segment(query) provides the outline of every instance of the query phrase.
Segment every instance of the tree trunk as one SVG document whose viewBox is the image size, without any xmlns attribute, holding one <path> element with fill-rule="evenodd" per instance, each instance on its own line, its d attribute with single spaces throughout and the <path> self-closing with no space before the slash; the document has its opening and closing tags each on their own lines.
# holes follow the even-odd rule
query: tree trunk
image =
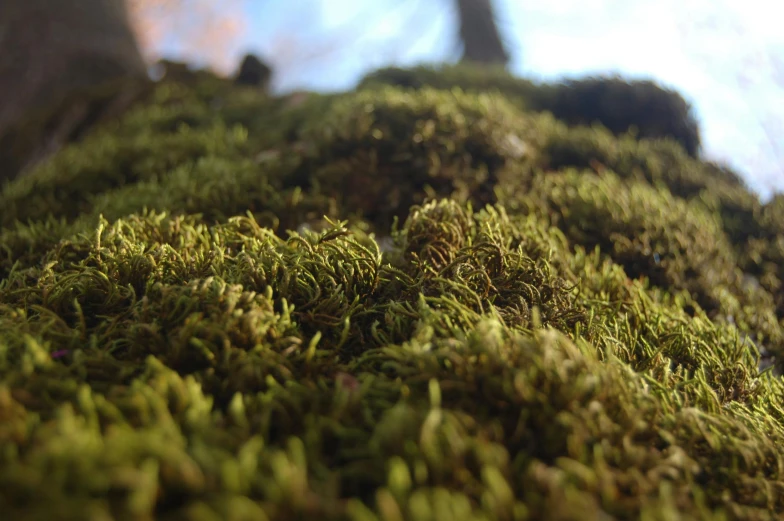
<svg viewBox="0 0 784 521">
<path fill-rule="evenodd" d="M 508 53 L 504 46 L 496 21 L 491 0 L 456 0 L 460 27 L 459 34 L 464 46 L 463 55 L 461 61 L 492 65 L 507 65 L 509 58 Z"/>
<path fill-rule="evenodd" d="M 146 79 L 147 71 L 130 26 L 124 0 L 1 0 L 0 5 L 0 158 L 0 181 L 15 176 L 17 170 L 28 164 L 33 156 L 41 153 L 42 142 L 63 141 L 80 122 L 79 110 L 42 122 L 41 117 L 34 133 L 18 127 L 31 115 L 58 106 L 62 112 L 63 102 L 77 92 L 122 79 Z M 19 132 L 27 135 L 24 143 L 20 143 Z M 82 113 L 91 111 L 83 107 Z M 32 136 L 38 132 L 46 134 Z M 47 118 L 56 117 L 50 113 Z"/>
</svg>

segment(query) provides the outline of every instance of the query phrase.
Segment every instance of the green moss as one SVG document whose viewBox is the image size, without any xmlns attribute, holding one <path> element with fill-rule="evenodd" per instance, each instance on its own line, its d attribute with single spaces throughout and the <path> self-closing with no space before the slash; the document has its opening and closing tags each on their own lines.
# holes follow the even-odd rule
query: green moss
<svg viewBox="0 0 784 521">
<path fill-rule="evenodd" d="M 679 93 L 647 80 L 628 81 L 616 76 L 569 79 L 553 83 L 536 83 L 512 75 L 502 68 L 491 68 L 469 64 L 440 66 L 436 68 L 421 66 L 409 69 L 389 68 L 370 73 L 360 83 L 359 88 L 375 88 L 382 85 L 392 85 L 408 89 L 435 88 L 447 90 L 457 87 L 471 92 L 499 92 L 520 107 L 533 111 L 551 113 L 558 119 L 570 125 L 585 125 L 600 124 L 617 136 L 630 132 L 641 138 L 656 139 L 669 138 L 677 142 L 692 157 L 697 157 L 701 144 L 700 132 L 690 104 Z"/>
<path fill-rule="evenodd" d="M 339 95 L 275 98 L 206 78 L 200 84 L 162 82 L 146 102 L 51 159 L 0 192 L 0 511 L 14 519 L 471 519 L 778 519 L 784 508 L 784 386 L 776 371 L 761 371 L 762 355 L 784 356 L 782 333 L 780 197 L 763 206 L 733 175 L 690 157 L 674 142 L 617 137 L 600 128 L 571 128 L 551 116 L 525 112 L 515 95 L 449 90 L 449 70 L 413 90 L 377 86 Z M 494 72 L 492 85 L 518 80 Z"/>
<path fill-rule="evenodd" d="M 771 200 L 754 214 L 754 223 L 748 228 L 754 232 L 739 241 L 742 246 L 742 251 L 740 261 L 744 269 L 754 276 L 751 280 L 754 285 L 758 284 L 773 295 L 775 299 L 779 316 L 784 316 L 784 295 L 782 291 L 784 278 L 784 224 L 784 197 L 780 194 L 776 194 Z"/>
<path fill-rule="evenodd" d="M 7 226 L 18 220 L 24 222 L 41 219 L 50 216 L 72 220 L 91 209 L 92 199 L 95 195 L 133 183 L 148 181 L 167 176 L 174 168 L 183 164 L 191 164 L 201 158 L 212 156 L 233 156 L 242 153 L 247 134 L 242 128 L 229 129 L 219 124 L 204 130 L 194 130 L 184 126 L 173 132 L 160 132 L 140 133 L 131 138 L 126 138 L 106 132 L 95 136 L 84 146 L 69 147 L 38 169 L 36 175 L 24 177 L 17 182 L 7 186 L 0 195 L 5 210 L 2 223 Z"/>
<path fill-rule="evenodd" d="M 414 93 L 387 88 L 364 91 L 337 101 L 322 115 L 315 116 L 300 132 L 300 139 L 310 146 L 305 160 L 293 174 L 288 183 L 336 196 L 337 202 L 352 212 L 357 211 L 382 228 L 388 228 L 394 218 L 404 218 L 410 205 L 422 203 L 426 197 L 450 196 L 457 200 L 486 204 L 494 201 L 493 186 L 514 167 L 513 175 L 520 176 L 520 162 L 528 159 L 535 150 L 528 141 L 536 140 L 534 124 L 500 97 L 491 95 L 473 96 L 458 91 L 450 92 L 427 89 Z"/>
</svg>

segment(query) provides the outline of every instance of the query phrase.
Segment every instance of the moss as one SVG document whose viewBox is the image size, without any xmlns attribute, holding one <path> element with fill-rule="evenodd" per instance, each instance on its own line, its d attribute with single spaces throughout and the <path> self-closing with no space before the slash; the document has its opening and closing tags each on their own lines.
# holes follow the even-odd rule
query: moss
<svg viewBox="0 0 784 521">
<path fill-rule="evenodd" d="M 776 368 L 762 371 L 763 358 L 784 355 L 782 335 L 780 197 L 764 205 L 731 175 L 687 155 L 676 142 L 619 137 L 599 128 L 571 128 L 551 115 L 527 113 L 514 95 L 448 89 L 448 70 L 438 84 L 411 90 L 377 86 L 331 96 L 301 94 L 280 99 L 211 78 L 162 82 L 145 102 L 56 155 L 0 192 L 0 509 L 13 519 L 446 519 L 777 519 L 784 510 L 784 386 Z M 494 72 L 492 84 L 517 81 Z"/>
<path fill-rule="evenodd" d="M 374 88 L 385 84 L 411 89 L 430 87 L 447 90 L 457 87 L 472 92 L 500 92 L 518 106 L 532 111 L 552 113 L 556 118 L 570 125 L 587 125 L 598 124 L 608 129 L 616 136 L 632 131 L 638 138 L 657 139 L 668 138 L 677 142 L 692 157 L 697 157 L 701 144 L 699 128 L 690 104 L 677 92 L 647 80 L 626 81 L 618 76 L 573 78 L 553 83 L 537 83 L 514 76 L 504 69 L 465 64 L 430 67 L 420 66 L 409 69 L 389 68 L 370 73 L 359 83 L 359 88 Z"/>
<path fill-rule="evenodd" d="M 664 188 L 656 189 L 643 182 L 625 182 L 610 172 L 603 172 L 602 176 L 574 171 L 539 177 L 533 192 L 535 201 L 545 201 L 543 212 L 549 213 L 552 224 L 561 227 L 572 242 L 590 250 L 596 248 L 622 267 L 630 279 L 643 279 L 645 286 L 654 286 L 673 293 L 683 291 L 714 319 L 733 322 L 740 330 L 777 351 L 784 349 L 784 338 L 776 313 L 774 297 L 759 287 L 749 287 L 737 265 L 736 255 L 721 227 L 721 220 L 695 201 L 689 203 L 674 197 Z"/>
<path fill-rule="evenodd" d="M 54 100 L 48 100 L 39 107 L 29 109 L 29 113 L 0 133 L 0 162 L 3 166 L 0 172 L 0 181 L 5 182 L 25 173 L 58 150 L 62 144 L 79 141 L 88 133 L 91 127 L 111 120 L 148 96 L 153 87 L 147 80 L 130 78 L 123 74 L 121 78 L 102 82 L 90 87 L 77 88 L 62 96 L 56 96 Z M 76 64 L 69 72 L 75 78 L 80 77 L 76 71 L 80 69 L 82 77 L 91 77 L 96 74 L 101 74 L 101 67 L 92 62 L 94 69 L 87 71 L 82 64 Z M 59 88 L 63 88 L 70 83 L 66 79 Z"/>
<path fill-rule="evenodd" d="M 496 200 L 491 188 L 514 166 L 514 176 L 520 176 L 520 161 L 527 160 L 534 149 L 528 141 L 535 139 L 534 126 L 501 97 L 491 95 L 471 96 L 458 91 L 448 92 L 426 89 L 415 94 L 389 88 L 359 92 L 354 96 L 336 101 L 328 111 L 302 128 L 299 138 L 310 145 L 304 160 L 288 182 L 309 189 L 338 195 L 337 203 L 359 213 L 383 228 L 387 228 L 395 217 L 403 219 L 409 206 L 422 203 L 427 196 L 450 196 L 459 201 L 472 201 L 481 205 Z"/>
<path fill-rule="evenodd" d="M 358 89 L 367 89 L 391 86 L 408 89 L 432 88 L 442 90 L 450 90 L 456 87 L 469 92 L 498 92 L 502 93 L 516 104 L 523 104 L 524 100 L 533 98 L 539 87 L 536 83 L 514 76 L 502 67 L 478 67 L 467 64 L 443 65 L 436 67 L 420 66 L 407 69 L 393 67 L 381 69 L 370 73 L 363 78 L 358 85 Z"/>
<path fill-rule="evenodd" d="M 775 194 L 772 199 L 754 214 L 754 223 L 748 228 L 754 231 L 739 241 L 742 246 L 741 264 L 751 275 L 750 283 L 755 286 L 759 285 L 769 292 L 774 295 L 779 316 L 784 316 L 784 296 L 782 292 L 784 277 L 784 215 L 784 197 L 780 194 Z"/>
<path fill-rule="evenodd" d="M 664 189 L 658 190 L 645 183 L 632 181 L 625 183 L 609 171 L 597 176 L 593 172 L 583 173 L 573 170 L 541 177 L 535 185 L 535 193 L 548 202 L 553 214 L 553 223 L 562 228 L 573 241 L 590 249 L 597 247 L 608 254 L 623 267 L 630 278 L 646 277 L 652 285 L 676 290 L 689 289 L 691 294 L 699 294 L 702 307 L 711 310 L 716 308 L 707 293 L 721 282 L 730 280 L 735 261 L 731 247 L 718 222 L 698 206 L 673 197 Z"/>
</svg>

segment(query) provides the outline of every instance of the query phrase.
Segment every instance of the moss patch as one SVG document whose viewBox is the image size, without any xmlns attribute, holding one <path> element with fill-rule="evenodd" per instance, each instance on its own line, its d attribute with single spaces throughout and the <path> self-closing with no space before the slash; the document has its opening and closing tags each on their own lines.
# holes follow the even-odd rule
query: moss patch
<svg viewBox="0 0 784 521">
<path fill-rule="evenodd" d="M 277 98 L 206 79 L 196 85 L 163 81 L 148 100 L 0 191 L 0 509 L 13 519 L 455 519 L 778 519 L 784 508 L 784 386 L 777 370 L 763 368 L 763 358 L 783 359 L 781 197 L 763 205 L 732 174 L 689 156 L 675 141 L 619 136 L 597 127 L 571 127 L 551 115 L 532 113 L 503 89 L 479 94 L 430 84 L 371 88 L 330 96 L 306 95 Z"/>
</svg>

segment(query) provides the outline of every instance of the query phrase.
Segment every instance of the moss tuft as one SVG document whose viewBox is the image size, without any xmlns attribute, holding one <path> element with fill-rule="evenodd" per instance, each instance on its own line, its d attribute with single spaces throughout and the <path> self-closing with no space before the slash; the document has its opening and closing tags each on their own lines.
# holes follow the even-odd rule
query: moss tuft
<svg viewBox="0 0 784 521">
<path fill-rule="evenodd" d="M 778 520 L 784 510 L 784 387 L 780 374 L 784 352 L 782 197 L 763 205 L 732 173 L 689 156 L 676 141 L 615 135 L 599 127 L 578 127 L 523 108 L 535 85 L 495 72 L 464 90 L 452 89 L 461 69 L 434 71 L 404 88 L 368 82 L 355 92 L 276 98 L 210 77 L 166 80 L 124 116 L 63 150 L 0 191 L 0 508 L 9 519 L 247 519 L 422 520 L 651 519 Z M 398 71 L 398 84 L 417 75 Z M 390 70 L 375 75 L 387 84 Z"/>
</svg>

